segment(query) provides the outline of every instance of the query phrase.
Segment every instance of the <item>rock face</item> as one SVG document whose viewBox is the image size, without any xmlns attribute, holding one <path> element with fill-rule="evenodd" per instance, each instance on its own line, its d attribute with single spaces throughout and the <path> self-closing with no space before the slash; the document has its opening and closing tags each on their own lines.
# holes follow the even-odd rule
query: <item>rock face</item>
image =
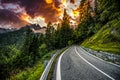
<svg viewBox="0 0 120 80">
<path fill-rule="evenodd" d="M 102 59 L 116 64 L 120 65 L 120 55 L 110 53 L 101 51 L 96 51 L 88 48 L 84 48 L 85 50 L 91 54 L 96 56 Z"/>
<path fill-rule="evenodd" d="M 29 28 L 35 33 L 40 33 L 45 34 L 46 32 L 46 27 L 42 26 L 44 27 L 38 26 L 40 25 L 32 24 L 34 25 L 30 25 Z"/>
<path fill-rule="evenodd" d="M 41 26 L 35 24 L 31 24 L 31 25 L 26 26 L 19 29 L 13 28 L 9 29 L 8 27 L 8 29 L 4 28 L 0 28 L 0 34 L 14 31 L 22 29 L 23 30 L 27 28 L 29 28 L 35 33 L 40 33 L 45 34 L 46 32 L 46 27 L 45 26 L 41 27 Z"/>
<path fill-rule="evenodd" d="M 117 28 L 115 28 L 111 30 L 111 34 L 114 34 L 119 35 L 119 32 Z"/>
</svg>

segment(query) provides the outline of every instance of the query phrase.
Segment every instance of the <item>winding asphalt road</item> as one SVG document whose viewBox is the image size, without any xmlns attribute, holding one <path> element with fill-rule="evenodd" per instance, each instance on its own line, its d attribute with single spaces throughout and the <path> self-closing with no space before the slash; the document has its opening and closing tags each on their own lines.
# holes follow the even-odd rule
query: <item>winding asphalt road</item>
<svg viewBox="0 0 120 80">
<path fill-rule="evenodd" d="M 108 62 L 101 60 L 98 58 L 92 55 L 87 52 L 82 48 L 78 46 L 76 46 L 68 48 L 65 52 L 63 52 L 59 58 L 57 63 L 56 74 L 56 80 L 120 80 L 120 66 L 116 66 L 116 65 L 108 63 Z"/>
</svg>

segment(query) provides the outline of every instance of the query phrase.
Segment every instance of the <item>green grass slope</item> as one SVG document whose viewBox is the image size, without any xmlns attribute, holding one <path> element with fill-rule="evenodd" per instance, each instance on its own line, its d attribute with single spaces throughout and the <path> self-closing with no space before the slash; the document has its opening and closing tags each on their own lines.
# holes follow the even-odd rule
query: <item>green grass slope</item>
<svg viewBox="0 0 120 80">
<path fill-rule="evenodd" d="M 120 54 L 120 20 L 115 19 L 115 20 L 110 21 L 99 30 L 95 35 L 88 39 L 83 42 L 82 45 L 83 46 L 94 49 L 95 50 L 100 51 L 104 51 L 114 53 Z"/>
</svg>

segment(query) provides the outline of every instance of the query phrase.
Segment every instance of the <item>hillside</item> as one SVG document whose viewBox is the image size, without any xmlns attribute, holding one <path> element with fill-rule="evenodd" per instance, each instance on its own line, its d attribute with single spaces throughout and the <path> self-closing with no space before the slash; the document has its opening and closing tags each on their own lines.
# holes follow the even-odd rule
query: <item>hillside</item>
<svg viewBox="0 0 120 80">
<path fill-rule="evenodd" d="M 113 25 L 109 26 L 109 24 L 104 25 L 102 28 L 103 29 L 101 29 L 93 36 L 82 43 L 83 46 L 87 47 L 100 51 L 100 50 L 114 53 L 118 53 L 119 55 L 120 51 L 120 29 L 119 24 L 120 26 L 120 20 L 119 22 L 116 20 L 109 22 L 109 23 Z"/>
<path fill-rule="evenodd" d="M 19 29 L 21 30 L 18 30 L 11 32 L 4 33 L 0 34 L 0 46 L 3 46 L 17 44 L 22 44 L 23 40 L 25 36 L 25 31 L 27 30 L 23 29 Z"/>
<path fill-rule="evenodd" d="M 1 77 L 0 76 L 1 79 L 6 77 L 7 76 L 8 76 L 10 71 L 14 70 L 15 67 L 13 67 L 14 62 L 13 64 L 13 62 L 16 58 L 19 54 L 20 56 L 20 51 L 22 47 L 24 44 L 26 36 L 26 31 L 27 33 L 26 29 L 22 29 L 18 30 L 10 32 L 0 34 L 0 71 L 3 73 L 0 73 Z M 5 74 L 7 75 L 4 75 Z"/>
<path fill-rule="evenodd" d="M 38 30 L 39 28 L 33 25 L 29 25 L 31 26 L 26 26 L 18 30 L 10 32 L 2 33 L 0 35 L 0 76 L 1 74 L 0 79 L 3 80 L 21 80 L 21 79 L 24 80 L 34 78 L 34 79 L 36 78 L 40 79 L 39 78 L 42 73 L 44 69 L 43 63 L 45 59 L 50 59 L 51 55 L 56 51 L 51 50 L 47 50 L 45 42 L 43 42 L 44 40 L 44 36 L 40 33 L 35 33 L 31 30 L 33 29 Z M 40 28 L 40 31 L 42 29 L 44 28 Z"/>
<path fill-rule="evenodd" d="M 96 15 L 96 19 L 95 28 L 99 28 L 99 30 L 94 35 L 83 42 L 82 45 L 86 47 L 91 48 L 95 50 L 102 51 L 100 50 L 105 51 L 107 51 L 108 52 L 120 54 L 120 7 L 118 5 L 119 1 L 115 0 L 110 1 L 100 0 L 96 0 L 97 2 Z"/>
</svg>

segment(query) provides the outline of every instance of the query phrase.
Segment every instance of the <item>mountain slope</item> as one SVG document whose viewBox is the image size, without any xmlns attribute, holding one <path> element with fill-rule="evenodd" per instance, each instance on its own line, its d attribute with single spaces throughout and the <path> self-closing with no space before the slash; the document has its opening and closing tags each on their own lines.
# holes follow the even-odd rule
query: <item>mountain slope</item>
<svg viewBox="0 0 120 80">
<path fill-rule="evenodd" d="M 109 52 L 114 53 L 116 53 L 120 54 L 120 12 L 119 1 L 117 0 L 96 0 L 96 13 L 95 17 L 96 19 L 95 24 L 95 28 L 98 28 L 96 32 L 96 34 L 95 34 L 90 38 L 86 40 L 82 43 L 83 46 L 91 48 L 99 51 L 100 50 Z"/>
<path fill-rule="evenodd" d="M 119 24 L 120 26 L 120 21 L 114 20 L 112 21 L 111 21 L 107 24 L 102 27 L 98 32 L 99 33 L 97 33 L 93 36 L 82 43 L 83 46 L 91 48 L 99 51 L 100 50 L 109 52 L 116 53 L 120 54 L 120 29 Z M 112 25 L 109 25 L 110 24 Z"/>
<path fill-rule="evenodd" d="M 1 70 L 0 76 L 1 74 L 0 78 L 1 80 L 4 79 L 5 80 L 5 78 L 9 76 L 11 73 L 13 69 L 14 71 L 15 67 L 13 64 L 16 64 L 12 62 L 15 61 L 17 56 L 21 54 L 20 53 L 21 48 L 23 45 L 25 41 L 26 34 L 24 33 L 26 33 L 26 29 L 19 29 L 21 30 L 11 31 L 13 32 L 4 33 L 0 34 L 0 72 Z"/>
<path fill-rule="evenodd" d="M 21 29 L 19 30 L 18 30 L 11 32 L 0 34 L 0 46 L 12 45 L 17 44 L 22 44 L 24 39 L 26 30 L 25 29 Z"/>
</svg>

